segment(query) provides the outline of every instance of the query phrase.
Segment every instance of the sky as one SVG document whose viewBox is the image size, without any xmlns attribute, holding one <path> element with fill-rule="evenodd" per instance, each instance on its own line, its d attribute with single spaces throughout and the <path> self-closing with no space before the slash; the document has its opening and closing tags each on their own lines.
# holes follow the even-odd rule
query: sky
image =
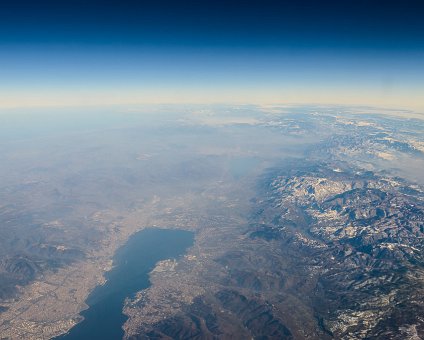
<svg viewBox="0 0 424 340">
<path fill-rule="evenodd" d="M 424 113 L 424 3 L 420 1 L 341 0 L 337 1 L 217 1 L 135 0 L 109 1 L 70 0 L 54 1 L 5 0 L 0 2 L 0 108 L 158 103 L 317 104 L 371 105 L 393 108 L 407 108 Z"/>
</svg>

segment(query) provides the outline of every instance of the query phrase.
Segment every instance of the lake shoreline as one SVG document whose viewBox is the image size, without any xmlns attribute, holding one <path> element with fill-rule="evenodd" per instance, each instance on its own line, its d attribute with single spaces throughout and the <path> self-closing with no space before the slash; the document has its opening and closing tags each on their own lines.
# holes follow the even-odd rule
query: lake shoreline
<svg viewBox="0 0 424 340">
<path fill-rule="evenodd" d="M 128 318 L 123 312 L 124 303 L 127 298 L 131 298 L 140 291 L 150 287 L 149 274 L 159 261 L 177 258 L 183 255 L 194 242 L 194 233 L 189 231 L 169 229 L 145 228 L 132 235 L 125 244 L 118 249 L 113 257 L 114 264 L 111 270 L 105 273 L 106 280 L 104 284 L 96 287 L 87 298 L 86 303 L 89 307 L 80 314 L 83 319 L 65 334 L 55 338 L 68 340 L 77 339 L 88 339 L 94 336 L 104 339 L 115 339 L 124 337 L 124 331 L 122 327 Z"/>
</svg>

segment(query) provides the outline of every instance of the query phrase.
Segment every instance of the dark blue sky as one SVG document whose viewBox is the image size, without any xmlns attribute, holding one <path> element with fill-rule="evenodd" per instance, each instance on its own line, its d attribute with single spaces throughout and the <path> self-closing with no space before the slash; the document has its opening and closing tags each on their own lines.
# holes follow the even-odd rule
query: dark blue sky
<svg viewBox="0 0 424 340">
<path fill-rule="evenodd" d="M 141 45 L 154 46 L 162 45 L 208 47 L 258 47 L 349 48 L 424 49 L 424 2 L 407 0 L 400 1 L 352 0 L 326 1 L 272 1 L 268 0 L 256 1 L 168 1 L 160 0 L 152 1 L 134 0 L 112 1 L 108 0 L 98 1 L 66 0 L 44 1 L 3 0 L 0 5 L 0 43 L 95 44 Z"/>
<path fill-rule="evenodd" d="M 370 96 L 381 96 L 376 102 L 385 103 L 383 97 L 399 97 L 399 103 L 419 101 L 418 94 L 423 88 L 424 30 L 424 2 L 408 0 L 399 1 L 355 0 L 323 1 L 160 1 L 107 1 L 57 0 L 53 1 L 3 0 L 0 4 L 0 89 L 3 94 L 0 101 L 21 101 L 30 97 L 39 98 L 41 103 L 51 93 L 68 97 L 77 94 L 89 98 L 91 92 L 114 94 L 123 102 L 122 92 L 131 93 L 132 102 L 139 95 L 143 97 L 168 93 L 162 100 L 184 97 L 206 98 L 208 93 L 212 101 L 226 101 L 231 90 L 242 100 L 266 94 L 273 101 L 320 100 L 331 101 L 330 94 L 340 91 L 343 102 L 371 102 Z M 228 96 L 221 98 L 221 89 Z"/>
</svg>

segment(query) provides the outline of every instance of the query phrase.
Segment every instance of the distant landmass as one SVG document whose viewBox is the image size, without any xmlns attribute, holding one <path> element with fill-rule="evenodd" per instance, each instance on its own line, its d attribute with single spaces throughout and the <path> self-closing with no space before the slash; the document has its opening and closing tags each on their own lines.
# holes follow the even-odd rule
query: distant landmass
<svg viewBox="0 0 424 340">
<path fill-rule="evenodd" d="M 424 337 L 424 176 L 424 120 L 379 113 L 373 108 L 319 107 L 194 106 L 190 107 L 170 106 L 152 114 L 132 112 L 93 116 L 90 129 L 81 129 L 82 124 L 64 127 L 58 118 L 54 134 L 41 130 L 4 140 L 0 147 L 2 157 L 0 197 L 0 338 L 23 339 L 54 338 L 82 327 L 94 295 L 100 304 L 107 297 L 95 293 L 107 288 L 121 263 L 117 255 L 147 228 L 163 233 L 163 242 L 155 238 L 156 246 L 131 247 L 131 267 L 147 263 L 142 284 L 121 298 L 116 311 L 122 323 L 120 333 L 125 339 L 419 339 Z M 166 247 L 166 257 L 159 256 L 159 251 L 184 231 L 195 237 L 193 243 L 183 241 L 175 254 Z M 102 123 L 96 126 L 96 116 Z"/>
</svg>

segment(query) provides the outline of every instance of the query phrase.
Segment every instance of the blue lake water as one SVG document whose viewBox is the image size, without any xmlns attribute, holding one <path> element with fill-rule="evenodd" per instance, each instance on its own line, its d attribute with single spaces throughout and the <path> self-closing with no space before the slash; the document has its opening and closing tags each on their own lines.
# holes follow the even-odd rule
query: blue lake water
<svg viewBox="0 0 424 340">
<path fill-rule="evenodd" d="M 122 312 L 123 305 L 125 298 L 134 296 L 134 294 L 143 289 L 148 288 L 150 284 L 148 274 L 154 267 L 157 262 L 166 259 L 175 258 L 185 253 L 186 249 L 192 245 L 194 240 L 194 234 L 187 231 L 148 228 L 134 234 L 123 247 L 118 250 L 114 258 L 114 268 L 106 274 L 107 282 L 102 286 L 96 288 L 87 299 L 88 309 L 80 314 L 85 318 L 82 322 L 71 329 L 69 333 L 57 338 L 66 340 L 77 339 L 121 339 L 124 334 L 122 326 L 128 318 Z"/>
</svg>

